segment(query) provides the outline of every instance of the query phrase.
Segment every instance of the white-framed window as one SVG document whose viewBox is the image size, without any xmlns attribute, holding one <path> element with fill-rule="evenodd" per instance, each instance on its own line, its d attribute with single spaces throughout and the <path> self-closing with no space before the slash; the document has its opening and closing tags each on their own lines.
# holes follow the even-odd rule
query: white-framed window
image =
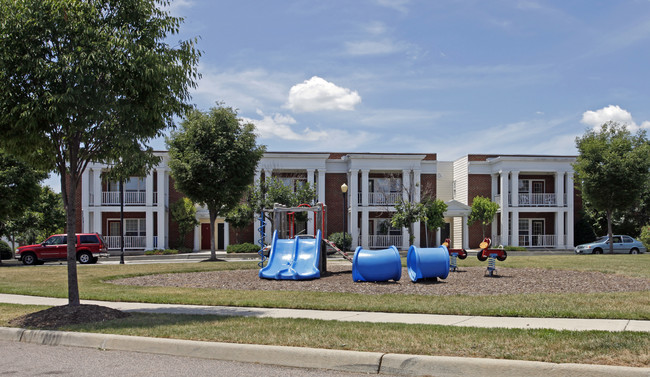
<svg viewBox="0 0 650 377">
<path fill-rule="evenodd" d="M 518 183 L 518 193 L 545 193 L 545 181 L 536 179 L 520 179 Z"/>
<path fill-rule="evenodd" d="M 401 192 L 402 184 L 402 178 L 372 178 L 372 188 L 374 192 L 389 193 L 397 193 Z"/>
<path fill-rule="evenodd" d="M 125 219 L 125 236 L 146 236 L 146 219 Z"/>
<path fill-rule="evenodd" d="M 306 178 L 294 177 L 278 177 L 278 179 L 282 182 L 284 186 L 291 188 L 295 193 L 297 191 L 301 188 L 307 183 L 307 179 Z"/>
<path fill-rule="evenodd" d="M 146 182 L 144 177 L 132 177 L 124 182 L 124 188 L 125 192 L 146 192 Z M 108 191 L 115 192 L 119 191 L 119 182 L 108 182 Z"/>
</svg>

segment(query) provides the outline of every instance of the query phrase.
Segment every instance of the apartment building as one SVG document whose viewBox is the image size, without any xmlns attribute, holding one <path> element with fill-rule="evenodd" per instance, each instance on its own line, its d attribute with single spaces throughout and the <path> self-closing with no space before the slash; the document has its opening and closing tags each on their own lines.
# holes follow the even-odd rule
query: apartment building
<svg viewBox="0 0 650 377">
<path fill-rule="evenodd" d="M 468 155 L 454 161 L 438 161 L 435 153 L 345 153 L 315 152 L 267 152 L 259 163 L 256 178 L 276 177 L 292 188 L 306 181 L 316 187 L 317 200 L 327 205 L 327 235 L 344 230 L 351 235 L 353 247 L 382 248 L 393 245 L 406 250 L 410 244 L 407 229 L 392 227 L 390 221 L 398 200 L 419 202 L 424 196 L 436 197 L 446 202 L 445 227 L 432 232 L 422 223 L 414 224 L 414 244 L 422 247 L 438 245 L 446 238 L 450 238 L 454 248 L 476 248 L 484 236 L 485 230 L 476 225 L 468 226 L 467 221 L 473 198 L 480 194 L 498 203 L 501 208 L 486 235 L 492 237 L 495 244 L 544 248 L 569 248 L 573 246 L 573 227 L 576 208 L 580 205 L 573 188 L 571 163 L 575 161 L 574 156 Z M 126 249 L 140 250 L 174 247 L 182 244 L 195 250 L 209 249 L 210 231 L 207 209 L 198 208 L 197 217 L 200 223 L 193 233 L 180 240 L 176 225 L 171 218 L 169 205 L 183 196 L 175 190 L 169 171 L 166 152 L 157 152 L 163 161 L 145 177 L 133 177 L 125 183 L 124 208 L 125 215 L 124 232 Z M 120 200 L 117 182 L 106 182 L 101 175 L 111 167 L 92 163 L 83 176 L 79 192 L 81 207 L 79 217 L 80 231 L 103 233 L 111 249 L 119 249 Z M 215 230 L 218 249 L 224 249 L 235 237 L 235 232 L 224 219 L 219 219 Z M 238 234 L 239 242 L 259 242 L 258 219 L 251 226 Z M 302 224 L 296 232 L 313 233 L 313 226 Z M 272 232 L 271 225 L 266 223 L 266 237 L 269 242 Z M 341 186 L 345 183 L 348 191 L 343 194 Z"/>
</svg>

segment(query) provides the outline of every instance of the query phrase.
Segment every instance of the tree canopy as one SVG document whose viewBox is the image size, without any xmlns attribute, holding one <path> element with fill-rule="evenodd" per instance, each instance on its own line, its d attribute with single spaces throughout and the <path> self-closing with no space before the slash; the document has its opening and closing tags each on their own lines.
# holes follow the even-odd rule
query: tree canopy
<svg viewBox="0 0 650 377">
<path fill-rule="evenodd" d="M 196 227 L 200 224 L 196 218 L 196 207 L 189 198 L 183 197 L 171 205 L 170 208 L 172 219 L 178 224 L 179 236 L 178 244 L 179 248 L 184 247 L 185 236 Z"/>
<path fill-rule="evenodd" d="M 214 226 L 217 216 L 224 216 L 239 203 L 248 187 L 252 183 L 257 165 L 266 148 L 256 145 L 256 137 L 253 123 L 241 123 L 236 111 L 231 108 L 220 105 L 211 109 L 206 113 L 196 110 L 190 111 L 182 122 L 180 130 L 173 132 L 167 140 L 170 158 L 169 165 L 176 188 L 197 204 L 206 206 L 209 212 L 211 233 L 211 259 L 216 260 Z"/>
<path fill-rule="evenodd" d="M 273 209 L 275 203 L 281 204 L 290 207 L 295 207 L 301 204 L 314 204 L 317 197 L 316 188 L 308 182 L 301 182 L 293 187 L 287 186 L 277 177 L 266 177 L 266 179 L 258 181 L 249 187 L 247 201 L 248 204 L 255 213 L 260 213 L 264 209 Z M 307 213 L 296 213 L 298 221 L 304 221 L 307 217 Z M 272 213 L 265 213 L 265 218 L 273 224 L 273 218 Z"/>
<path fill-rule="evenodd" d="M 196 86 L 199 52 L 195 47 L 196 40 L 182 41 L 170 46 L 165 39 L 178 32 L 182 21 L 157 7 L 169 2 L 154 0 L 24 0 L 20 1 L 2 1 L 0 8 L 0 132 L 3 136 L 0 142 L 5 148 L 47 171 L 55 170 L 61 177 L 61 187 L 67 220 L 66 226 L 69 239 L 74 237 L 76 225 L 76 190 L 88 163 L 117 161 L 126 148 L 136 148 L 144 153 L 150 152 L 145 146 L 148 141 L 163 134 L 165 128 L 173 125 L 174 117 L 191 108 L 189 89 Z M 68 297 L 70 305 L 79 305 L 75 245 L 68 243 Z"/>
<path fill-rule="evenodd" d="M 611 240 L 614 212 L 619 211 L 625 211 L 639 201 L 650 177 L 650 145 L 646 137 L 645 131 L 641 130 L 634 135 L 623 125 L 613 122 L 607 122 L 597 129 L 588 130 L 582 137 L 576 138 L 576 144 L 579 154 L 573 166 L 575 171 L 575 181 L 579 186 L 586 205 L 591 210 L 604 212 L 607 220 L 607 232 Z M 613 244 L 610 244 L 610 252 L 613 252 Z"/>
<path fill-rule="evenodd" d="M 481 196 L 475 196 L 473 200 L 471 207 L 471 211 L 467 222 L 469 226 L 477 222 L 481 223 L 482 231 L 482 236 L 485 237 L 485 230 L 487 225 L 491 224 L 499 208 L 498 204 L 493 202 L 489 199 Z"/>
</svg>

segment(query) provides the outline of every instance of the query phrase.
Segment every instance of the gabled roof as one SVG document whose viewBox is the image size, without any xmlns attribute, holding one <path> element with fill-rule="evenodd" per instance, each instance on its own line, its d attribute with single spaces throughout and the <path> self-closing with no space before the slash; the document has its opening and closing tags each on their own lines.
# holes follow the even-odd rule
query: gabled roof
<svg viewBox="0 0 650 377">
<path fill-rule="evenodd" d="M 450 200 L 445 203 L 448 207 L 444 215 L 446 217 L 459 217 L 469 215 L 471 211 L 471 207 L 456 200 Z"/>
</svg>

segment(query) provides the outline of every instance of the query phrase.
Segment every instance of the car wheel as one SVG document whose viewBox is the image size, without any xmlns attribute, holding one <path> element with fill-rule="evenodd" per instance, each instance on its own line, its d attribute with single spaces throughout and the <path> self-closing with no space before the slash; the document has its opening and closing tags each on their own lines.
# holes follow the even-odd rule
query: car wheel
<svg viewBox="0 0 650 377">
<path fill-rule="evenodd" d="M 93 257 L 91 261 L 92 264 L 96 264 L 97 263 L 99 258 L 97 257 Z"/>
<path fill-rule="evenodd" d="M 502 255 L 498 256 L 497 259 L 497 260 L 501 261 L 505 261 L 507 257 L 507 252 L 504 250 Z"/>
<path fill-rule="evenodd" d="M 637 248 L 633 248 L 630 250 L 630 254 L 639 254 L 639 250 Z"/>
<path fill-rule="evenodd" d="M 82 252 L 78 255 L 78 261 L 82 264 L 88 264 L 92 263 L 92 258 L 93 260 L 92 254 L 86 251 Z"/>
<path fill-rule="evenodd" d="M 466 250 L 463 249 L 461 253 L 459 253 L 458 258 L 462 260 L 466 259 L 467 258 L 467 254 Z"/>
<path fill-rule="evenodd" d="M 25 265 L 33 265 L 37 264 L 38 260 L 36 257 L 36 255 L 32 253 L 27 253 L 22 255 L 22 263 Z"/>
<path fill-rule="evenodd" d="M 602 254 L 603 252 L 604 251 L 600 248 L 595 248 L 592 252 L 592 254 Z"/>
<path fill-rule="evenodd" d="M 484 251 L 485 250 L 480 250 L 477 255 L 477 259 L 480 261 L 484 261 L 487 260 L 487 256 Z"/>
</svg>

